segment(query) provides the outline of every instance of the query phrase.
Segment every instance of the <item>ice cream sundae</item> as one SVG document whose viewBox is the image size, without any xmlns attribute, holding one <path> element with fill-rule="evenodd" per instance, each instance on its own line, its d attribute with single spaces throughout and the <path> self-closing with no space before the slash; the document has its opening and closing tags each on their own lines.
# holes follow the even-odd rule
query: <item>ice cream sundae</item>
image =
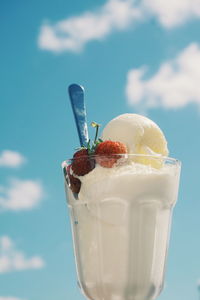
<svg viewBox="0 0 200 300">
<path fill-rule="evenodd" d="M 75 152 L 72 159 L 64 162 L 62 166 L 64 171 L 68 205 L 70 210 L 77 271 L 79 284 L 86 298 L 96 300 L 149 300 L 156 299 L 162 289 L 163 283 L 169 236 L 172 211 L 177 199 L 180 169 L 180 163 L 176 160 L 167 157 L 169 153 L 165 136 L 157 124 L 146 117 L 135 114 L 122 114 L 109 122 L 102 131 L 101 138 L 95 137 L 94 142 L 90 142 Z M 98 132 L 99 124 L 93 122 Z"/>
</svg>

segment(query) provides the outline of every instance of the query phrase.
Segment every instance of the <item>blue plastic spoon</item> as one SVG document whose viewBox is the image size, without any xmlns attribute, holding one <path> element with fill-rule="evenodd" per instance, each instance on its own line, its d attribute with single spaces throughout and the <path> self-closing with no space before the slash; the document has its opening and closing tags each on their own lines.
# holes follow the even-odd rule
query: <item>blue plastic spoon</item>
<svg viewBox="0 0 200 300">
<path fill-rule="evenodd" d="M 81 86 L 77 84 L 71 84 L 68 88 L 69 95 L 72 108 L 78 133 L 79 138 L 81 147 L 82 146 L 87 146 L 88 140 L 89 140 L 88 135 L 88 131 L 86 114 L 86 110 L 84 98 L 84 88 Z"/>
</svg>

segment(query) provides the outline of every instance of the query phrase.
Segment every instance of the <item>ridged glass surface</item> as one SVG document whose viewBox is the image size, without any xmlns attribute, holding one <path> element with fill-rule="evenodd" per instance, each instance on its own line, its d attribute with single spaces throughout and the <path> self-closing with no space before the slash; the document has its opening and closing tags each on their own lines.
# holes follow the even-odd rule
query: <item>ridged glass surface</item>
<svg viewBox="0 0 200 300">
<path fill-rule="evenodd" d="M 162 290 L 169 236 L 172 211 L 177 198 L 179 175 L 179 170 L 174 167 L 174 172 L 170 172 L 164 175 L 152 174 L 140 174 L 135 181 L 131 185 L 130 189 L 122 198 L 123 193 L 119 193 L 121 197 L 117 197 L 117 193 L 109 189 L 109 178 L 103 193 L 102 199 L 98 197 L 97 201 L 90 199 L 82 199 L 81 201 L 75 197 L 66 183 L 66 187 L 68 194 L 68 203 L 70 212 L 75 256 L 79 285 L 86 298 L 92 300 L 151 300 L 156 299 Z M 103 187 L 95 188 L 97 194 Z M 124 178 L 122 175 L 122 185 Z M 113 184 L 111 184 L 111 189 L 113 189 Z"/>
</svg>

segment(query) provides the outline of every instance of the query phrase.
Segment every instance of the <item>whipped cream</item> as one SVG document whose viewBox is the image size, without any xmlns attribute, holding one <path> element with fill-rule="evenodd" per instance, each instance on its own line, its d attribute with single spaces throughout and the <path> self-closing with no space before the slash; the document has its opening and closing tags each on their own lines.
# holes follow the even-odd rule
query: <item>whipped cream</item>
<svg viewBox="0 0 200 300">
<path fill-rule="evenodd" d="M 172 189 L 176 184 L 174 171 L 174 167 L 170 165 L 157 169 L 150 166 L 152 165 L 144 165 L 130 161 L 127 163 L 111 168 L 105 168 L 98 165 L 89 173 L 83 176 L 79 176 L 81 183 L 81 189 L 79 193 L 79 200 L 89 202 L 99 202 L 106 199 L 126 199 L 126 201 L 137 201 L 141 196 L 144 197 L 151 198 L 152 194 L 162 195 L 163 205 L 170 205 L 175 202 L 176 193 L 173 197 L 169 192 L 169 188 Z"/>
</svg>

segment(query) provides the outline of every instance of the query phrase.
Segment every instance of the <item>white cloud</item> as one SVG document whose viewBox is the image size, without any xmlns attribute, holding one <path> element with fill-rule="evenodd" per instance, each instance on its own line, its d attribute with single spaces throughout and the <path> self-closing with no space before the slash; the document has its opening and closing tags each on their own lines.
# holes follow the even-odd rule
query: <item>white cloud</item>
<svg viewBox="0 0 200 300">
<path fill-rule="evenodd" d="M 9 150 L 5 150 L 0 153 L 0 167 L 13 167 L 13 168 L 21 166 L 26 160 L 24 156 L 18 152 Z"/>
<path fill-rule="evenodd" d="M 200 17 L 200 1 L 198 0 L 166 0 L 168 1 L 162 0 L 143 0 L 142 3 L 142 7 L 144 11 L 150 15 L 156 17 L 163 27 L 170 28 L 182 25 L 182 24 L 191 19 L 198 18 Z"/>
<path fill-rule="evenodd" d="M 1 237 L 0 238 L 0 273 L 5 273 L 14 271 L 18 271 L 30 269 L 39 269 L 43 267 L 44 266 L 44 262 L 42 258 L 38 256 L 34 256 L 30 258 L 27 258 L 23 252 L 17 250 L 15 246 L 13 241 L 7 236 L 3 236 Z"/>
<path fill-rule="evenodd" d="M 15 297 L 0 297 L 0 300 L 23 300 Z"/>
<path fill-rule="evenodd" d="M 127 78 L 126 93 L 129 104 L 142 109 L 147 109 L 153 107 L 161 107 L 169 109 L 174 109 L 183 107 L 191 103 L 195 103 L 200 105 L 200 86 L 199 82 L 200 74 L 200 46 L 194 43 L 185 48 L 175 59 L 167 61 L 162 64 L 157 72 L 148 79 L 144 79 L 148 69 L 147 67 L 142 67 L 138 69 L 133 69 L 129 71 Z"/>
<path fill-rule="evenodd" d="M 144 22 L 152 18 L 156 18 L 161 25 L 162 26 L 167 29 L 173 28 L 179 26 L 192 19 L 200 18 L 200 0 L 170 0 L 166 1 L 162 0 L 108 0 L 104 5 L 95 11 L 87 11 L 77 16 L 73 16 L 53 24 L 46 22 L 41 26 L 38 39 L 38 44 L 39 48 L 57 53 L 68 51 L 77 52 L 81 51 L 88 42 L 94 40 L 101 40 L 113 32 L 124 30 L 139 21 Z"/>
<path fill-rule="evenodd" d="M 27 210 L 31 209 L 39 204 L 44 194 L 42 185 L 39 182 L 31 180 L 26 180 L 12 179 L 9 186 L 5 187 L 4 186 L 0 186 L 0 211 L 9 210 L 16 211 L 23 210 Z"/>
<path fill-rule="evenodd" d="M 101 40 L 113 31 L 118 30 L 122 30 L 126 28 L 134 21 L 140 19 L 140 13 L 134 4 L 134 0 L 110 0 L 100 8 L 94 12 L 86 12 L 79 16 L 75 17 L 70 17 L 67 19 L 60 21 L 53 25 L 48 24 L 43 24 L 41 27 L 38 40 L 38 44 L 41 49 L 48 50 L 55 52 L 70 51 L 80 51 L 84 47 L 86 43 L 92 40 Z"/>
</svg>

